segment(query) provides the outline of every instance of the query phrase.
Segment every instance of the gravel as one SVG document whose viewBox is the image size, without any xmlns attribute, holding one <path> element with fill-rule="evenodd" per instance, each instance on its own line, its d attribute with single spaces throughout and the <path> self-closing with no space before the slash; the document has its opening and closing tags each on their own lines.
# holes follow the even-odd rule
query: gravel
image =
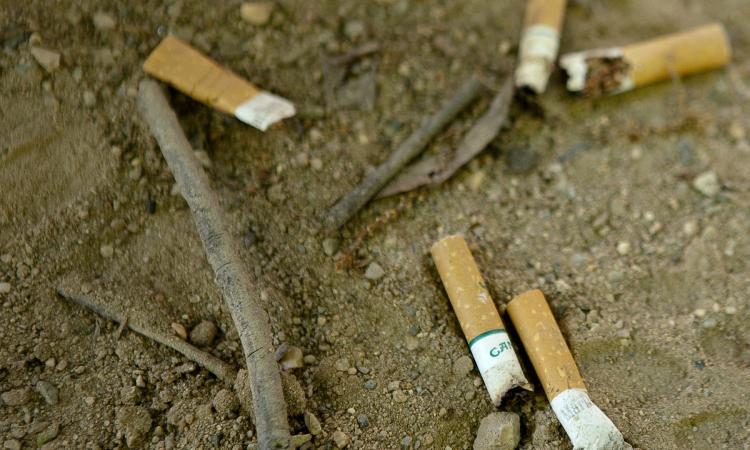
<svg viewBox="0 0 750 450">
<path fill-rule="evenodd" d="M 138 448 L 144 445 L 148 434 L 150 430 L 152 422 L 149 412 L 146 408 L 139 406 L 127 406 L 119 409 L 116 415 L 116 423 L 119 430 L 125 435 L 126 443 L 129 448 Z"/>
<path fill-rule="evenodd" d="M 721 186 L 717 175 L 714 171 L 709 171 L 701 174 L 696 177 L 693 183 L 693 187 L 702 194 L 707 197 L 713 197 L 719 193 Z"/>
<path fill-rule="evenodd" d="M 332 434 L 332 438 L 335 445 L 337 449 L 342 449 L 348 446 L 350 442 L 349 436 L 343 432 L 338 430 Z"/>
<path fill-rule="evenodd" d="M 311 434 L 315 436 L 320 434 L 322 432 L 322 428 L 320 423 L 316 416 L 312 412 L 306 411 L 304 414 L 304 422 L 306 427 Z"/>
<path fill-rule="evenodd" d="M 29 401 L 31 397 L 30 390 L 27 388 L 19 388 L 4 392 L 0 397 L 5 405 L 10 406 L 21 406 L 25 404 Z"/>
<path fill-rule="evenodd" d="M 502 412 L 494 412 L 483 418 L 481 421 L 473 447 L 474 450 L 514 450 L 520 441 L 520 419 L 518 415 L 514 413 Z"/>
<path fill-rule="evenodd" d="M 214 323 L 207 320 L 203 320 L 192 329 L 190 333 L 190 341 L 195 345 L 202 347 L 210 346 L 213 342 L 218 332 L 218 329 Z"/>
<path fill-rule="evenodd" d="M 470 373 L 474 369 L 474 364 L 470 356 L 465 355 L 460 357 L 454 362 L 453 367 L 453 372 L 456 376 L 460 377 L 464 377 Z"/>
<path fill-rule="evenodd" d="M 58 389 L 51 383 L 47 381 L 41 380 L 36 383 L 36 390 L 43 398 L 48 405 L 54 405 L 58 404 L 59 400 L 59 396 Z"/>
<path fill-rule="evenodd" d="M 376 262 L 371 262 L 368 266 L 365 272 L 365 278 L 372 280 L 377 280 L 383 277 L 385 273 L 384 269 Z"/>
</svg>

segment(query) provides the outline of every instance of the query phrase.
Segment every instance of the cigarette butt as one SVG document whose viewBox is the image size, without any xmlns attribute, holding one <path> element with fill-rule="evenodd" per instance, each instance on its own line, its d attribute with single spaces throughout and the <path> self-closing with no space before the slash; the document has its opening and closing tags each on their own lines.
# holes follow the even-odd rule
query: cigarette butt
<svg viewBox="0 0 750 450">
<path fill-rule="evenodd" d="M 541 291 L 533 290 L 519 295 L 508 304 L 507 311 L 540 380 L 552 408 L 572 442 L 575 449 L 592 450 L 605 450 L 630 448 L 624 441 L 623 436 L 611 421 L 590 399 L 579 371 L 547 302 Z"/>
<path fill-rule="evenodd" d="M 528 0 L 519 49 L 519 62 L 515 75 L 515 84 L 517 88 L 527 88 L 537 94 L 544 92 L 559 49 L 560 35 L 567 0 Z"/>
<path fill-rule="evenodd" d="M 240 120 L 264 131 L 271 125 L 296 113 L 294 105 L 285 99 L 263 90 L 207 57 L 183 41 L 171 35 L 165 38 L 152 52 L 143 64 L 144 71 L 150 75 L 171 85 L 192 98 L 226 113 L 234 115 Z"/>
<path fill-rule="evenodd" d="M 713 23 L 686 31 L 667 35 L 646 41 L 618 47 L 590 50 L 563 55 L 560 59 L 560 65 L 568 76 L 567 87 L 569 91 L 582 93 L 586 95 L 615 94 L 667 79 L 673 76 L 684 76 L 719 68 L 729 63 L 732 54 L 730 41 L 723 25 L 719 23 Z"/>
<path fill-rule="evenodd" d="M 509 390 L 518 386 L 530 389 L 502 321 L 477 266 L 463 237 L 455 235 L 441 239 L 432 246 L 431 253 L 471 351 L 492 401 L 496 406 L 500 405 L 503 395 Z"/>
</svg>

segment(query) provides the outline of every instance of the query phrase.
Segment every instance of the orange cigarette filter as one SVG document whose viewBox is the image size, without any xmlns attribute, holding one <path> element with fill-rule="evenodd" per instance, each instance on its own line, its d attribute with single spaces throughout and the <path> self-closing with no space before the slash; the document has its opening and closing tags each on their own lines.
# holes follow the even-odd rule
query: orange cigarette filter
<svg viewBox="0 0 750 450">
<path fill-rule="evenodd" d="M 721 23 L 712 23 L 700 27 L 621 47 L 591 50 L 566 54 L 560 58 L 560 65 L 568 76 L 567 87 L 569 91 L 582 93 L 586 95 L 613 94 L 626 91 L 677 76 L 684 76 L 716 69 L 724 66 L 730 62 L 732 53 L 731 46 L 727 32 Z"/>
<path fill-rule="evenodd" d="M 295 107 L 287 100 L 265 91 L 212 60 L 185 42 L 171 35 L 165 38 L 153 51 L 143 64 L 144 72 L 173 86 L 180 91 L 200 102 L 237 117 L 244 122 L 264 131 L 273 123 L 295 114 Z"/>
<path fill-rule="evenodd" d="M 626 449 L 630 448 L 617 428 L 611 421 L 590 399 L 582 378 L 576 364 L 543 293 L 539 290 L 533 290 L 519 295 L 508 304 L 507 311 L 537 374 L 554 411 L 570 438 L 576 449 L 599 450 Z"/>
<path fill-rule="evenodd" d="M 528 384 L 497 309 L 487 289 L 485 282 L 463 237 L 458 234 L 442 239 L 433 245 L 431 252 L 435 263 L 478 368 L 494 404 L 499 405 L 504 394 L 517 385 L 528 389 Z"/>
</svg>

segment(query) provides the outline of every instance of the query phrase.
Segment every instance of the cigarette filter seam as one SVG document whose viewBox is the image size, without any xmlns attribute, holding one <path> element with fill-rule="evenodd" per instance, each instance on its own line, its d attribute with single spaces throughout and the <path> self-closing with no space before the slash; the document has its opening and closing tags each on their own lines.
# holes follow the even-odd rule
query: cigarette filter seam
<svg viewBox="0 0 750 450">
<path fill-rule="evenodd" d="M 143 64 L 144 71 L 150 75 L 167 83 L 193 98 L 228 114 L 232 114 L 242 121 L 264 131 L 271 125 L 285 118 L 294 116 L 296 112 L 293 104 L 285 99 L 263 90 L 207 57 L 186 43 L 171 35 L 165 38 L 152 52 Z"/>
<path fill-rule="evenodd" d="M 576 449 L 589 450 L 612 450 L 629 448 L 620 432 L 612 422 L 590 399 L 576 364 L 545 298 L 541 291 L 533 290 L 516 296 L 507 306 L 508 313 L 531 361 L 554 411 Z"/>
<path fill-rule="evenodd" d="M 499 407 L 503 396 L 507 391 L 517 386 L 528 388 L 528 384 L 499 314 L 486 288 L 484 281 L 463 237 L 455 235 L 447 237 L 435 243 L 430 251 L 469 346 L 474 359 L 493 403 Z"/>
</svg>

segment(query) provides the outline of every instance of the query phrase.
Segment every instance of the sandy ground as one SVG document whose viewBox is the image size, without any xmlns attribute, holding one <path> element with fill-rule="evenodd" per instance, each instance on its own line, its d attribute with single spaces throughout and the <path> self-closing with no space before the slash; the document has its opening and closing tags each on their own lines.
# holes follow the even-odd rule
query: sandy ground
<svg viewBox="0 0 750 450">
<path fill-rule="evenodd" d="M 333 448 L 332 434 L 339 429 L 351 438 L 350 448 L 471 448 L 479 420 L 493 410 L 477 372 L 455 374 L 452 365 L 469 352 L 428 254 L 431 243 L 446 233 L 465 232 L 499 307 L 524 289 L 539 287 L 548 295 L 593 397 L 633 445 L 643 449 L 743 449 L 750 443 L 750 147 L 747 134 L 750 91 L 750 3 L 744 0 L 688 1 L 575 1 L 570 7 L 562 51 L 622 43 L 716 20 L 726 23 L 736 52 L 730 68 L 597 101 L 568 97 L 557 74 L 537 111 L 514 107 L 511 126 L 476 160 L 441 187 L 370 204 L 341 234 L 341 249 L 393 207 L 398 216 L 367 236 L 357 255 L 362 267 L 338 269 L 316 231 L 327 208 L 376 164 L 457 86 L 473 73 L 497 89 L 513 64 L 523 3 L 475 0 L 279 1 L 269 24 L 257 27 L 241 21 L 239 2 L 0 1 L 0 282 L 0 374 L 0 441 L 8 448 L 36 448 L 127 448 L 126 437 L 138 434 L 131 446 L 146 448 L 245 448 L 255 439 L 252 422 L 218 380 L 174 352 L 127 331 L 118 337 L 117 326 L 57 298 L 56 286 L 112 306 L 169 334 L 173 322 L 190 329 L 202 320 L 212 320 L 221 331 L 209 351 L 238 367 L 243 361 L 238 336 L 216 287 L 185 203 L 173 189 L 173 178 L 134 107 L 142 60 L 167 32 L 176 33 L 252 81 L 297 103 L 301 114 L 264 134 L 175 93 L 171 100 L 194 147 L 210 157 L 208 170 L 256 283 L 282 292 L 283 303 L 267 304 L 277 343 L 303 348 L 306 365 L 292 372 L 302 389 L 290 420 L 296 433 L 307 433 L 301 411 L 311 411 L 323 424 L 311 447 Z M 520 414 L 522 449 L 569 448 L 538 385 L 534 392 L 512 392 L 502 409 Z M 324 91 L 323 58 L 374 40 L 381 49 L 353 65 L 351 79 L 375 78 L 375 101 L 354 88 L 349 106 L 330 107 Z M 62 56 L 60 67 L 48 74 L 30 55 L 29 36 Z M 480 114 L 486 100 L 460 117 L 432 147 L 451 145 Z M 721 190 L 706 195 L 693 188 L 695 178 L 708 171 L 717 174 Z M 363 276 L 372 261 L 386 273 L 376 281 Z"/>
</svg>

